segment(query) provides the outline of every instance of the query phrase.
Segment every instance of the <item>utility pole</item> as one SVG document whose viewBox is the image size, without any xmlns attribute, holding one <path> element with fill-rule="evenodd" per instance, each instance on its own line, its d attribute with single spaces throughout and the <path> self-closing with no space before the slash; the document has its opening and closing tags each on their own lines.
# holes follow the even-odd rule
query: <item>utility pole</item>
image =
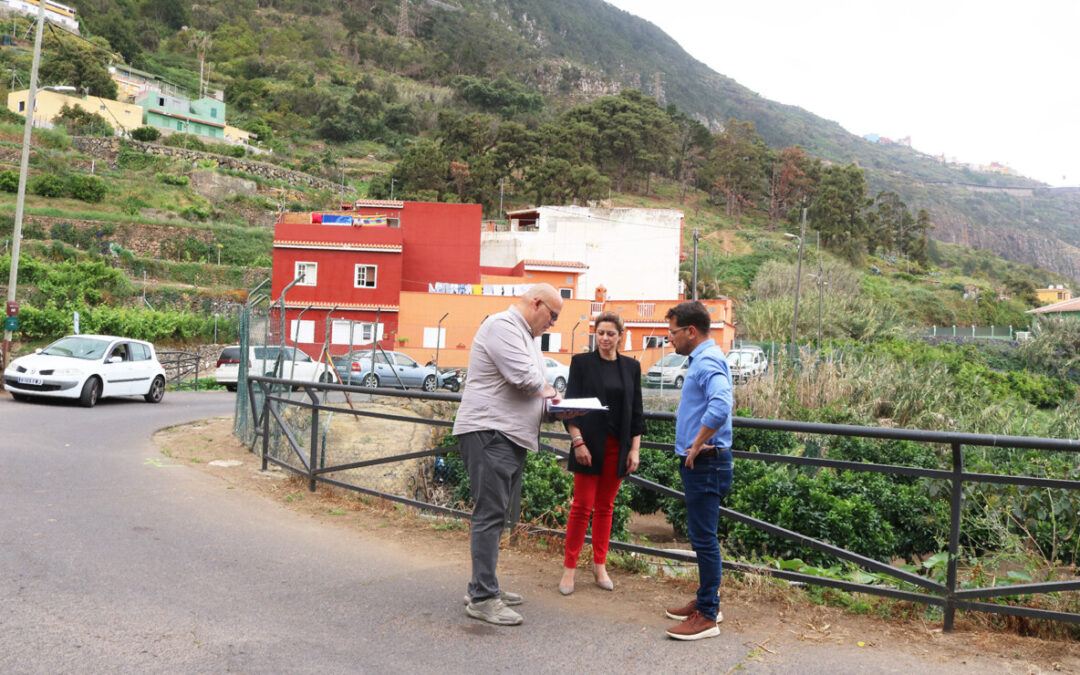
<svg viewBox="0 0 1080 675">
<path fill-rule="evenodd" d="M 818 317 L 817 349 L 820 355 L 821 343 L 822 319 L 823 287 L 824 280 L 820 244 L 820 231 L 816 231 L 817 247 L 817 254 L 819 266 L 817 281 L 819 290 Z"/>
<path fill-rule="evenodd" d="M 391 181 L 391 191 L 390 200 L 393 201 L 394 199 L 394 186 L 395 180 L 392 176 Z"/>
<path fill-rule="evenodd" d="M 498 217 L 501 221 L 502 218 L 503 210 L 504 180 L 504 178 L 500 178 L 500 197 Z"/>
<path fill-rule="evenodd" d="M 794 305 L 791 340 L 789 351 L 792 359 L 794 361 L 797 350 L 796 342 L 797 338 L 797 324 L 799 303 L 799 299 L 801 288 L 801 271 L 803 252 L 803 246 L 807 213 L 807 209 L 803 207 L 801 222 L 800 235 L 795 235 L 785 232 L 785 236 L 799 240 L 798 259 Z"/>
<path fill-rule="evenodd" d="M 343 204 L 344 197 L 344 193 L 345 185 L 344 187 L 345 164 L 345 159 L 346 158 L 342 157 L 341 176 L 341 184 L 340 191 L 339 204 Z"/>
<path fill-rule="evenodd" d="M 698 228 L 695 228 L 693 238 L 694 247 L 693 254 L 693 265 L 692 288 L 692 299 L 697 302 L 698 298 L 698 243 L 699 237 L 698 232 Z"/>
<path fill-rule="evenodd" d="M 18 189 L 12 239 L 12 248 L 7 295 L 7 301 L 10 307 L 16 300 L 19 257 L 21 248 L 22 226 L 28 170 L 35 101 L 46 3 L 39 1 L 39 7 L 28 93 Z M 6 323 L 2 347 L 3 365 L 8 364 L 13 332 Z"/>
</svg>

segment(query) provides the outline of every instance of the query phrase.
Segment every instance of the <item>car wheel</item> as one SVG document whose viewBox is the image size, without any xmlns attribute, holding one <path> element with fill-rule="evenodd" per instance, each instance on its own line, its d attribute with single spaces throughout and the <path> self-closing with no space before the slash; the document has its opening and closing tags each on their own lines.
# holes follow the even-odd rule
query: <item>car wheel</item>
<svg viewBox="0 0 1080 675">
<path fill-rule="evenodd" d="M 328 372 L 324 372 L 319 378 L 319 382 L 324 383 L 330 383 L 334 382 L 334 378 L 332 374 Z"/>
<path fill-rule="evenodd" d="M 373 373 L 368 373 L 363 379 L 361 385 L 362 386 L 370 388 L 375 388 L 379 387 L 379 381 L 378 376 Z"/>
<path fill-rule="evenodd" d="M 237 390 L 237 385 L 233 384 L 229 384 L 231 385 L 225 385 L 228 392 L 236 392 Z"/>
<path fill-rule="evenodd" d="M 91 377 L 84 383 L 79 400 L 80 404 L 84 407 L 91 408 L 95 406 L 99 399 L 101 392 L 101 381 L 96 377 Z"/>
<path fill-rule="evenodd" d="M 12 392 L 11 395 L 14 401 L 24 402 L 28 401 L 30 397 L 26 396 L 27 395 Z"/>
<path fill-rule="evenodd" d="M 435 392 L 437 389 L 437 377 L 433 375 L 429 375 L 424 379 L 422 387 L 424 391 L 429 392 Z"/>
<path fill-rule="evenodd" d="M 566 382 L 563 377 L 559 376 L 554 381 L 553 385 L 556 390 L 561 393 L 565 391 L 566 387 Z"/>
<path fill-rule="evenodd" d="M 144 397 L 145 401 L 149 403 L 159 403 L 163 398 L 165 391 L 165 381 L 163 377 L 157 376 L 152 383 L 148 392 Z"/>
<path fill-rule="evenodd" d="M 682 389 L 684 380 L 682 376 L 677 376 L 675 379 L 674 383 L 674 387 L 677 389 Z"/>
</svg>

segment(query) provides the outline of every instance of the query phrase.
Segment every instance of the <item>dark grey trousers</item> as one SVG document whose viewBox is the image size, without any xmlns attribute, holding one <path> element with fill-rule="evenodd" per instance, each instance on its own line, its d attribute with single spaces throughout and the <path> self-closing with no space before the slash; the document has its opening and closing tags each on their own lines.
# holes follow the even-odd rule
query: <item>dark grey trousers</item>
<svg viewBox="0 0 1080 675">
<path fill-rule="evenodd" d="M 481 601 L 498 595 L 500 590 L 496 574 L 500 540 L 506 519 L 507 510 L 516 487 L 520 482 L 527 450 L 513 443 L 498 431 L 477 431 L 459 436 L 461 452 L 469 475 L 474 505 L 471 521 L 470 546 L 472 562 L 472 577 L 467 589 L 469 597 L 474 601 Z"/>
</svg>

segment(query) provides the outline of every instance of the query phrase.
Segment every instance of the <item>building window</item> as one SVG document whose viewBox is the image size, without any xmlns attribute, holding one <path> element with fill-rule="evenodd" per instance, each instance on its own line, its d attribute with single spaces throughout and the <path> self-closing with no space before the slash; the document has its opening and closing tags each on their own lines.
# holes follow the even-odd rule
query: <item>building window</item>
<svg viewBox="0 0 1080 675">
<path fill-rule="evenodd" d="M 99 109 L 102 111 L 104 111 L 106 110 L 106 106 L 104 105 L 100 105 Z"/>
<path fill-rule="evenodd" d="M 26 101 L 20 101 L 18 107 L 18 112 L 24 112 L 26 108 Z"/>
<path fill-rule="evenodd" d="M 425 327 L 423 337 L 423 348 L 435 348 L 437 347 L 441 349 L 446 347 L 446 328 L 432 327 Z"/>
<path fill-rule="evenodd" d="M 317 286 L 317 263 L 313 262 L 296 262 L 294 268 L 294 279 L 304 276 L 298 284 L 302 286 Z"/>
<path fill-rule="evenodd" d="M 652 348 L 664 348 L 667 339 L 663 336 L 645 336 L 643 348 L 647 349 Z"/>
<path fill-rule="evenodd" d="M 359 264 L 355 266 L 355 277 L 354 288 L 376 288 L 376 278 L 377 266 L 373 265 L 367 265 Z"/>
<path fill-rule="evenodd" d="M 178 131 L 182 131 L 183 130 L 183 126 L 181 121 L 177 121 L 176 124 L 176 128 Z"/>
<path fill-rule="evenodd" d="M 559 352 L 561 347 L 561 339 L 562 335 L 559 333 L 544 333 L 541 337 L 541 350 L 544 352 Z"/>
<path fill-rule="evenodd" d="M 165 106 L 165 98 L 163 97 L 159 97 L 158 100 L 158 104 L 161 108 Z"/>
<path fill-rule="evenodd" d="M 306 320 L 302 321 L 292 320 L 290 323 L 290 339 L 295 343 L 311 344 L 315 342 L 314 337 L 314 331 L 315 321 L 311 320 Z"/>
<path fill-rule="evenodd" d="M 211 108 L 210 110 L 210 114 L 211 118 L 216 118 L 217 116 L 217 109 L 215 108 Z"/>
<path fill-rule="evenodd" d="M 340 345 L 348 345 L 352 348 L 358 346 L 371 344 L 375 339 L 376 333 L 381 335 L 383 324 L 376 326 L 370 322 L 361 322 L 341 320 L 332 321 L 331 344 Z"/>
<path fill-rule="evenodd" d="M 387 217 L 387 226 L 393 228 L 400 228 L 400 217 Z"/>
<path fill-rule="evenodd" d="M 560 294 L 563 299 L 573 299 L 573 288 L 564 288 L 559 289 Z"/>
</svg>

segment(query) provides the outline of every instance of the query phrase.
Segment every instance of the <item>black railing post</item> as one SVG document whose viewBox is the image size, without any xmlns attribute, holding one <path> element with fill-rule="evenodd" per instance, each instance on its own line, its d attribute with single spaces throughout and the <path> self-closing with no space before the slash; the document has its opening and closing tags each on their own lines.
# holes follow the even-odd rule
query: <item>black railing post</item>
<svg viewBox="0 0 1080 675">
<path fill-rule="evenodd" d="M 305 388 L 314 405 L 311 410 L 311 429 L 309 463 L 309 492 L 316 492 L 316 484 L 315 469 L 317 466 L 319 442 L 319 402 L 318 397 L 313 391 L 311 387 Z"/>
<path fill-rule="evenodd" d="M 962 477 L 963 469 L 962 444 L 953 442 L 952 447 L 952 484 L 950 533 L 948 547 L 947 578 L 946 583 L 947 591 L 946 602 L 944 610 L 944 632 L 952 632 L 954 623 L 955 611 L 955 597 L 957 582 L 957 566 L 958 562 L 962 504 Z"/>
<path fill-rule="evenodd" d="M 262 470 L 266 471 L 268 467 L 269 437 L 270 435 L 270 418 L 269 407 L 271 403 L 267 394 L 266 388 L 260 382 L 259 384 L 263 391 L 263 409 L 262 413 L 263 431 L 262 454 Z"/>
</svg>

